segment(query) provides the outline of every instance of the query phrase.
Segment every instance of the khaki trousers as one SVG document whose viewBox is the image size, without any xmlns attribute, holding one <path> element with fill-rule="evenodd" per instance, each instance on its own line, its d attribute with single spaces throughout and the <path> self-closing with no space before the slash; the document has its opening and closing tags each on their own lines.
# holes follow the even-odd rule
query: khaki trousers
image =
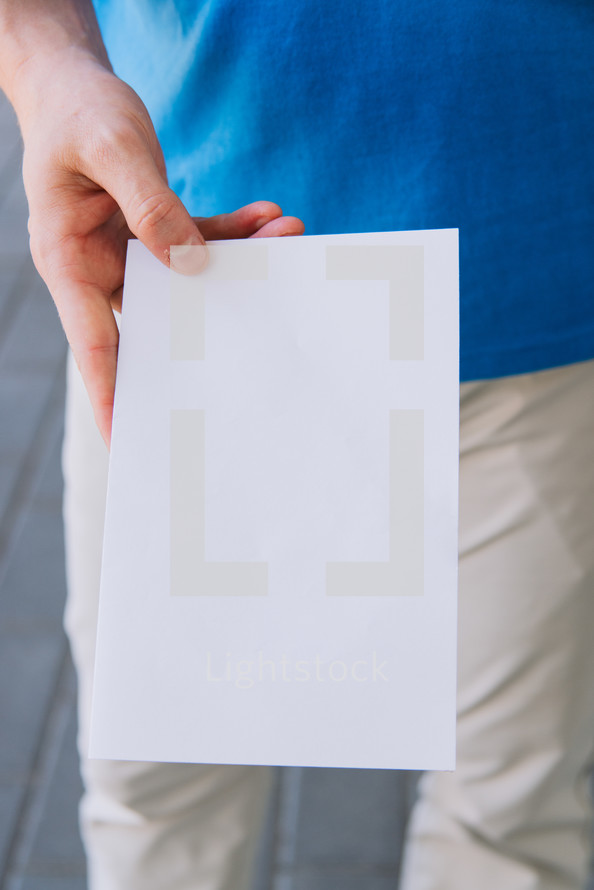
<svg viewBox="0 0 594 890">
<path fill-rule="evenodd" d="M 588 873 L 592 816 L 588 790 L 594 735 L 594 361 L 543 372 L 461 385 L 460 643 L 459 648 L 458 763 L 455 773 L 425 774 L 409 826 L 401 887 L 413 890 L 583 890 Z M 66 434 L 64 448 L 66 546 L 69 590 L 65 621 L 79 678 L 80 752 L 86 790 L 81 806 L 81 825 L 88 856 L 91 890 L 247 890 L 271 786 L 272 770 L 266 767 L 91 761 L 86 759 L 107 464 L 107 452 L 95 428 L 84 389 L 72 360 L 69 366 Z"/>
</svg>

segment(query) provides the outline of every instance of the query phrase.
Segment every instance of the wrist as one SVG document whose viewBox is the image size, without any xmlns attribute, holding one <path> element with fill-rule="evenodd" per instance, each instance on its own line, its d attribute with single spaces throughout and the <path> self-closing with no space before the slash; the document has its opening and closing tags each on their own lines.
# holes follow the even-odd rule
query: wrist
<svg viewBox="0 0 594 890">
<path fill-rule="evenodd" d="M 92 65 L 112 71 L 90 0 L 55 0 L 49 12 L 46 0 L 0 0 L 0 85 L 15 108 L 21 124 L 42 101 L 59 71 L 74 64 Z"/>
<path fill-rule="evenodd" d="M 45 49 L 26 58 L 15 72 L 11 92 L 8 96 L 16 112 L 23 136 L 25 139 L 32 123 L 40 117 L 49 104 L 62 104 L 63 97 L 67 94 L 72 107 L 76 107 L 77 95 L 87 81 L 89 74 L 94 78 L 112 74 L 111 66 L 98 59 L 96 55 L 81 47 L 74 45 L 57 51 Z"/>
</svg>

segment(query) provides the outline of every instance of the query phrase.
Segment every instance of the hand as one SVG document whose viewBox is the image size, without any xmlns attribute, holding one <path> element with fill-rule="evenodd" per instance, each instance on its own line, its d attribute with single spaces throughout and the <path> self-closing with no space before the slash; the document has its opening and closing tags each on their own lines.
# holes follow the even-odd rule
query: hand
<svg viewBox="0 0 594 890">
<path fill-rule="evenodd" d="M 175 194 L 168 188 L 164 159 L 147 111 L 137 94 L 95 59 L 79 52 L 64 52 L 54 64 L 48 89 L 37 82 L 32 94 L 37 97 L 29 109 L 19 115 L 25 144 L 23 174 L 30 212 L 29 226 L 31 250 L 35 265 L 48 286 L 91 399 L 96 422 L 108 446 L 110 441 L 118 341 L 118 331 L 112 310 L 121 305 L 126 242 L 135 235 L 167 266 L 171 244 L 204 245 L 205 240 L 302 234 L 304 227 L 299 219 L 284 216 L 277 204 L 260 200 L 228 214 L 193 220 Z M 190 251 L 192 259 L 202 252 L 198 265 L 207 263 L 207 248 L 203 252 Z M 199 268 L 178 268 L 181 272 L 195 273 Z"/>
</svg>

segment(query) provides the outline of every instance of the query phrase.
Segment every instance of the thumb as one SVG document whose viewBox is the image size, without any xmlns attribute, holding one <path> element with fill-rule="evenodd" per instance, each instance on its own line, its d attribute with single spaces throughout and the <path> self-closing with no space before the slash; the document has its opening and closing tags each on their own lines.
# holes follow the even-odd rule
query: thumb
<svg viewBox="0 0 594 890">
<path fill-rule="evenodd" d="M 100 184 L 116 201 L 123 213 L 130 231 L 164 264 L 183 274 L 193 275 L 201 271 L 208 264 L 208 251 L 202 234 L 178 197 L 169 187 L 159 171 L 151 154 L 146 149 L 135 153 L 114 169 L 115 165 L 105 171 Z M 179 245 L 172 256 L 171 245 Z"/>
</svg>

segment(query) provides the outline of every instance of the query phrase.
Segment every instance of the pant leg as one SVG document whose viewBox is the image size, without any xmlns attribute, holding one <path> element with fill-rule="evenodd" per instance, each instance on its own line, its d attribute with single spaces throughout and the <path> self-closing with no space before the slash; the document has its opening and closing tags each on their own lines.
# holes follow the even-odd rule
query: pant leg
<svg viewBox="0 0 594 890">
<path fill-rule="evenodd" d="M 425 773 L 410 823 L 401 887 L 406 890 L 577 890 L 585 886 L 590 857 L 591 809 L 588 788 L 594 730 L 594 361 L 542 372 L 461 386 L 460 570 L 458 724 L 458 759 L 455 773 Z"/>
<path fill-rule="evenodd" d="M 79 746 L 85 791 L 81 806 L 81 830 L 88 857 L 90 890 L 247 890 L 251 885 L 251 874 L 272 785 L 273 769 L 261 766 L 173 764 L 92 760 L 87 759 L 88 739 L 108 458 L 107 450 L 95 426 L 84 386 L 71 355 L 68 368 L 66 431 L 63 454 L 65 484 L 64 505 L 68 591 L 65 622 L 79 681 Z"/>
</svg>

